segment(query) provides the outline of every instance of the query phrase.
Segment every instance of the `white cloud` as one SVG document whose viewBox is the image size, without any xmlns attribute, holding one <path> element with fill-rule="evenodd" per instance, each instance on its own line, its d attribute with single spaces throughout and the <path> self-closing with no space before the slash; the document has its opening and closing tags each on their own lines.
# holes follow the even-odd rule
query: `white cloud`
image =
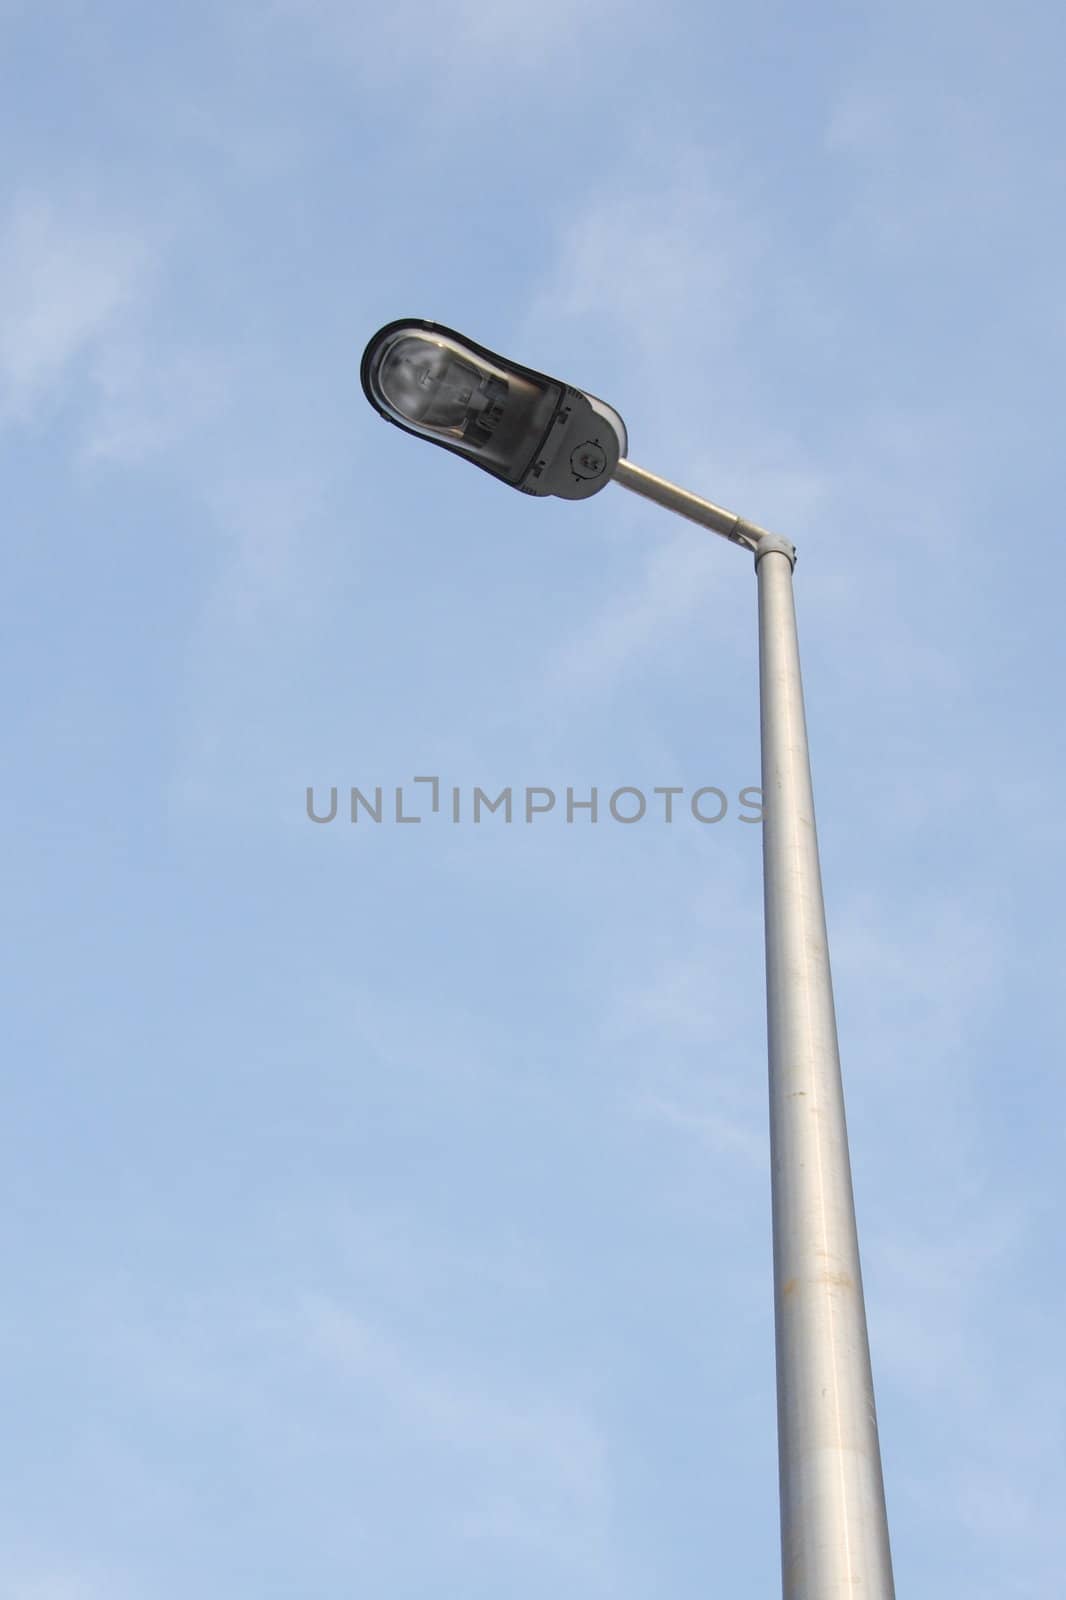
<svg viewBox="0 0 1066 1600">
<path fill-rule="evenodd" d="M 386 1335 L 351 1310 L 323 1297 L 306 1301 L 303 1316 L 307 1349 L 388 1414 L 388 1426 L 406 1433 L 423 1446 L 444 1446 L 474 1468 L 462 1497 L 467 1508 L 459 1513 L 459 1532 L 465 1537 L 507 1539 L 547 1546 L 570 1557 L 595 1558 L 605 1547 L 610 1500 L 607 1449 L 599 1430 L 573 1407 L 523 1382 L 512 1386 L 446 1369 Z"/>
<path fill-rule="evenodd" d="M 314 44 L 322 45 L 378 85 L 384 76 L 395 77 L 398 62 L 406 69 L 405 92 L 415 96 L 417 113 L 431 104 L 444 107 L 449 116 L 464 115 L 478 104 L 477 73 L 501 67 L 513 82 L 521 79 L 549 58 L 565 57 L 588 32 L 599 36 L 633 9 L 625 0 L 614 0 L 595 9 L 576 7 L 563 0 L 544 0 L 533 14 L 523 0 L 503 0 L 488 6 L 481 0 L 454 0 L 445 8 L 420 0 L 405 0 L 373 12 L 353 7 L 344 0 L 275 0 L 275 16 L 298 20 L 302 34 Z M 417 79 L 409 75 L 415 62 L 424 70 Z M 425 77 L 426 64 L 437 71 Z"/>
<path fill-rule="evenodd" d="M 729 176 L 709 151 L 680 145 L 667 129 L 645 126 L 633 130 L 633 154 L 624 176 L 593 195 L 561 230 L 554 261 L 534 295 L 518 342 L 548 352 L 556 341 L 574 342 L 615 374 L 609 399 L 630 422 L 629 455 L 643 466 L 762 524 L 786 532 L 814 525 L 827 504 L 829 474 L 813 467 L 778 422 L 763 422 L 755 436 L 737 420 L 727 394 L 746 381 L 748 323 L 758 307 L 769 251 L 770 224 L 753 211 L 736 174 Z M 651 657 L 692 620 L 713 615 L 724 660 L 755 638 L 755 608 L 739 620 L 723 595 L 739 562 L 751 573 L 751 557 L 707 531 L 611 486 L 612 517 L 642 531 L 624 547 L 624 578 L 546 665 L 548 683 L 597 690 L 610 687 L 634 660 Z M 708 420 L 714 414 L 713 448 L 708 448 Z"/>
<path fill-rule="evenodd" d="M 103 1574 L 62 1560 L 41 1555 L 13 1563 L 9 1561 L 0 1567 L 0 1595 L 3 1600 L 118 1600 L 129 1593 L 127 1585 L 114 1574 Z"/>
<path fill-rule="evenodd" d="M 76 1574 L 52 1569 L 30 1574 L 24 1574 L 5 1579 L 4 1590 L 7 1600 L 92 1600 L 101 1593 L 94 1584 Z"/>
<path fill-rule="evenodd" d="M 359 1315 L 333 1301 L 321 1298 L 307 1301 L 304 1312 L 308 1346 L 348 1380 L 368 1385 L 399 1419 L 415 1431 L 489 1458 L 513 1461 L 556 1482 L 567 1496 L 587 1508 L 602 1505 L 606 1492 L 606 1454 L 603 1440 L 589 1422 L 549 1397 L 523 1389 L 512 1393 L 493 1391 L 482 1375 L 475 1381 L 461 1374 L 443 1371 L 379 1331 Z"/>
<path fill-rule="evenodd" d="M 1009 123 L 1002 117 L 1002 94 L 977 93 L 972 82 L 962 90 L 937 79 L 934 85 L 920 74 L 902 76 L 890 69 L 871 72 L 850 83 L 829 112 L 825 134 L 827 152 L 849 166 L 855 179 L 853 201 L 840 232 L 864 238 L 876 252 L 893 260 L 920 260 L 928 265 L 940 256 L 957 257 L 969 271 L 972 254 L 992 245 L 1016 213 L 1023 229 L 1029 226 L 1022 171 L 1038 193 L 1042 183 L 1055 178 L 1051 171 L 1041 172 L 1043 153 L 1039 147 L 1027 149 L 1021 163 Z"/>
<path fill-rule="evenodd" d="M 28 420 L 40 406 L 60 396 L 79 361 L 118 326 L 138 295 L 152 255 L 145 241 L 126 228 L 58 209 L 48 201 L 21 199 L 0 223 L 0 423 Z"/>
<path fill-rule="evenodd" d="M 191 348 L 148 349 L 146 342 L 116 339 L 101 342 L 91 366 L 97 392 L 96 405 L 87 423 L 82 449 L 83 459 L 125 465 L 141 462 L 173 447 L 193 430 L 219 418 L 233 391 L 233 375 L 226 361 L 216 352 Z"/>
<path fill-rule="evenodd" d="M 718 541 L 694 527 L 653 548 L 633 580 L 610 596 L 570 639 L 566 640 L 546 661 L 541 678 L 545 688 L 570 698 L 581 689 L 594 692 L 611 685 L 628 666 L 657 646 L 663 633 L 684 624 L 703 606 L 719 581 L 718 561 L 727 559 L 725 551 L 709 548 Z"/>
<path fill-rule="evenodd" d="M 717 181 L 713 161 L 705 150 L 685 149 L 650 126 L 633 138 L 634 154 L 623 181 L 616 179 L 603 192 L 584 197 L 576 218 L 563 229 L 556 263 L 534 299 L 529 322 L 550 327 L 563 317 L 581 321 L 607 333 L 637 376 L 647 381 L 642 364 L 659 373 L 659 381 L 707 397 L 717 384 L 709 362 L 710 352 L 733 340 L 739 320 L 751 302 L 751 274 L 760 256 L 759 228 L 745 208 L 737 186 Z"/>
<path fill-rule="evenodd" d="M 674 1128 L 704 1144 L 717 1155 L 739 1158 L 746 1166 L 763 1173 L 768 1169 L 769 1151 L 768 1136 L 717 1107 L 683 1105 L 663 1096 L 647 1095 L 634 1100 L 634 1110 L 639 1116 Z"/>
</svg>

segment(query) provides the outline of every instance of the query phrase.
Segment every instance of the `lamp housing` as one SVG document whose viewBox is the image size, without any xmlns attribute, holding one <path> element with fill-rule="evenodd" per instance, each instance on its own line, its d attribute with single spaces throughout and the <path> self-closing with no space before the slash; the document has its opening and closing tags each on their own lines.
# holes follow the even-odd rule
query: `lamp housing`
<svg viewBox="0 0 1066 1600">
<path fill-rule="evenodd" d="M 406 319 L 385 324 L 368 342 L 359 372 L 366 398 L 385 419 L 458 455 L 526 494 L 583 500 L 607 484 L 628 448 L 625 425 L 616 411 L 595 397 L 486 349 L 439 323 L 418 319 Z"/>
</svg>

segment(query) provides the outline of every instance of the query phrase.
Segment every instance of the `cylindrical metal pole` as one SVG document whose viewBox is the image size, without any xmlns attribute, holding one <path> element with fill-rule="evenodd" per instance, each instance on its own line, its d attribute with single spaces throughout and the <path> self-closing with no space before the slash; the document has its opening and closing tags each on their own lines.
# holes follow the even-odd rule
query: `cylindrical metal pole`
<svg viewBox="0 0 1066 1600">
<path fill-rule="evenodd" d="M 893 1600 L 894 1592 L 855 1217 L 804 713 L 790 558 L 779 547 L 756 553 L 759 600 L 765 922 L 783 1600 Z"/>
</svg>

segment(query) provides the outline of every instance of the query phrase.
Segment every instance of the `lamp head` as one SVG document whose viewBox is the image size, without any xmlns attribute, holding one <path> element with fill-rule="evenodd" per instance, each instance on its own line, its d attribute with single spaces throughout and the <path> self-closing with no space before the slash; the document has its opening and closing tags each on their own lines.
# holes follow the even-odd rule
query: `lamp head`
<svg viewBox="0 0 1066 1600">
<path fill-rule="evenodd" d="M 607 404 L 560 381 L 501 357 L 441 325 L 424 320 L 408 319 L 387 324 L 372 337 L 362 357 L 361 382 L 369 402 L 390 422 L 458 454 L 524 493 L 580 499 L 595 493 L 607 483 L 628 446 L 622 418 Z"/>
</svg>

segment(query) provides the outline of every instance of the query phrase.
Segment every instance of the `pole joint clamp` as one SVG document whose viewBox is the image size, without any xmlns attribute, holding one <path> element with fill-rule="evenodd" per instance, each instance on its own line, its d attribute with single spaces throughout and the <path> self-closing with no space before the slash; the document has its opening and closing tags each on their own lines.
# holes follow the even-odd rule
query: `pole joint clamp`
<svg viewBox="0 0 1066 1600">
<path fill-rule="evenodd" d="M 788 560 L 793 569 L 797 558 L 795 546 L 788 540 L 779 535 L 761 531 L 754 547 L 754 560 L 756 569 L 762 557 L 769 553 L 782 553 Z"/>
</svg>

